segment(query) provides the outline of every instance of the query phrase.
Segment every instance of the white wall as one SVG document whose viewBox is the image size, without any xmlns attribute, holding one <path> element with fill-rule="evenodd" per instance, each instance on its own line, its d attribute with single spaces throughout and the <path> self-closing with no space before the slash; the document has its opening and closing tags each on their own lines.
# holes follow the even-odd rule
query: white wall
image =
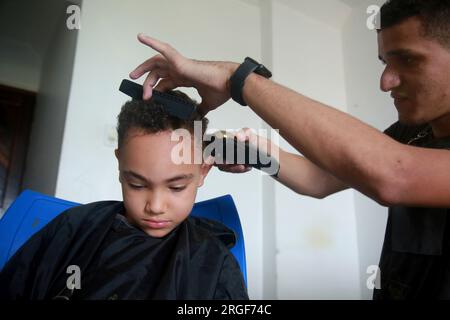
<svg viewBox="0 0 450 320">
<path fill-rule="evenodd" d="M 85 203 L 102 199 L 121 199 L 121 195 L 116 161 L 113 154 L 115 145 L 107 141 L 106 132 L 114 127 L 121 105 L 128 99 L 118 89 L 121 79 L 126 78 L 132 69 L 155 52 L 137 42 L 136 35 L 141 31 L 171 43 L 185 55 L 197 58 L 210 58 L 240 61 L 247 55 L 260 59 L 260 39 L 259 10 L 249 4 L 235 0 L 230 1 L 208 0 L 184 1 L 180 0 L 162 1 L 137 0 L 132 2 L 118 1 L 89 0 L 83 3 L 81 28 L 79 32 L 71 91 L 56 191 L 56 196 Z M 262 265 L 261 176 L 255 173 L 236 176 L 221 173 L 214 169 L 199 192 L 198 200 L 232 193 L 241 216 L 247 248 L 249 294 L 253 299 L 262 298 Z M 238 128 L 246 126 L 259 128 L 260 120 L 248 110 L 233 103 L 210 115 L 211 128 Z"/>
<path fill-rule="evenodd" d="M 383 68 L 378 59 L 377 39 L 376 32 L 368 29 L 366 23 L 369 16 L 366 11 L 368 5 L 382 5 L 383 0 L 364 0 L 354 7 L 351 14 L 343 28 L 343 38 L 345 78 L 347 88 L 348 112 L 356 117 L 380 130 L 384 130 L 391 124 L 396 121 L 397 117 L 392 101 L 388 94 L 379 91 L 379 78 Z M 368 277 L 367 268 L 372 265 L 378 265 L 384 236 L 387 216 L 387 209 L 379 206 L 376 202 L 356 192 L 355 201 L 359 256 L 360 280 L 363 299 L 371 299 L 373 292 L 367 289 L 366 282 Z"/>
<path fill-rule="evenodd" d="M 40 82 L 33 120 L 24 178 L 22 187 L 51 195 L 55 193 L 62 143 L 68 101 L 70 89 L 77 34 L 76 30 L 69 31 L 66 27 L 65 10 L 60 12 L 58 21 L 41 68 L 37 74 L 41 75 Z"/>
<path fill-rule="evenodd" d="M 263 195 L 262 209 L 263 257 L 263 299 L 273 300 L 277 298 L 277 277 L 276 258 L 277 250 L 276 227 L 276 219 L 275 186 L 276 182 L 271 177 L 263 176 L 261 192 Z M 273 0 L 262 0 L 260 2 L 261 14 L 260 18 L 261 24 L 261 61 L 269 70 L 273 70 Z M 267 123 L 263 123 L 263 128 L 266 130 L 268 138 L 272 128 Z"/>
<path fill-rule="evenodd" d="M 360 299 L 358 259 L 355 216 L 352 191 L 347 191 L 323 200 L 315 200 L 300 196 L 281 185 L 277 184 L 275 189 L 276 193 L 276 229 L 278 253 L 277 258 L 277 289 L 279 299 Z M 341 30 L 322 21 L 306 15 L 283 4 L 275 2 L 273 16 L 273 32 L 274 68 L 275 80 L 301 93 L 345 111 L 347 111 Z M 284 140 L 281 145 L 286 150 L 296 153 Z M 341 10 L 342 4 L 334 3 L 334 7 Z"/>
</svg>

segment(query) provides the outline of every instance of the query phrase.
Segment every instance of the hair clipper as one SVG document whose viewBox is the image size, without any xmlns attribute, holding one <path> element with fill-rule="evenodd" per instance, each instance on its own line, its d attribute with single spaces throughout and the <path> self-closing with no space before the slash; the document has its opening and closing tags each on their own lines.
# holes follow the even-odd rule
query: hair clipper
<svg viewBox="0 0 450 320">
<path fill-rule="evenodd" d="M 279 171 L 279 163 L 276 158 L 259 149 L 248 141 L 240 141 L 233 135 L 223 130 L 207 135 L 205 135 L 205 156 L 213 155 L 216 164 L 233 164 L 249 166 L 262 171 L 272 176 L 277 176 Z"/>
</svg>

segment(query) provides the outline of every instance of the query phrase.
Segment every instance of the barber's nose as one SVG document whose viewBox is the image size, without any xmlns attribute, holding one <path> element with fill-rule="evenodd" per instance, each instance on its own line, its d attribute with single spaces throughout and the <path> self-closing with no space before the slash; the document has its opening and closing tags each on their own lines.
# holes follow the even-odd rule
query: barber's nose
<svg viewBox="0 0 450 320">
<path fill-rule="evenodd" d="M 155 191 L 150 194 L 147 198 L 147 200 L 145 210 L 146 213 L 152 215 L 159 215 L 164 213 L 165 211 L 165 202 L 164 197 L 161 192 Z"/>
<path fill-rule="evenodd" d="M 397 72 L 388 66 L 387 65 L 381 76 L 380 83 L 380 89 L 385 92 L 388 92 L 395 88 L 400 86 L 400 78 Z"/>
</svg>

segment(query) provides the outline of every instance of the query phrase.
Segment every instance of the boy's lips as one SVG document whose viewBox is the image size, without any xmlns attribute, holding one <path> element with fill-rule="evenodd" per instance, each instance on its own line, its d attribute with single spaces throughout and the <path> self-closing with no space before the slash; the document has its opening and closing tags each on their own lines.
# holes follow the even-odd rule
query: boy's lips
<svg viewBox="0 0 450 320">
<path fill-rule="evenodd" d="M 168 220 L 150 219 L 143 219 L 143 222 L 148 226 L 153 229 L 162 229 L 167 227 L 170 223 L 170 221 Z"/>
</svg>

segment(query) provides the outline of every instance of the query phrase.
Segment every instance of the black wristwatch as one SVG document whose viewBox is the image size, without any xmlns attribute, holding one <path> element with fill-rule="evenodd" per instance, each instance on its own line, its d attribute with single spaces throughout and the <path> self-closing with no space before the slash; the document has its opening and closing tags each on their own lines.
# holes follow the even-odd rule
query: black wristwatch
<svg viewBox="0 0 450 320">
<path fill-rule="evenodd" d="M 230 79 L 231 95 L 232 99 L 243 106 L 247 106 L 242 96 L 242 92 L 245 80 L 250 73 L 254 72 L 266 78 L 271 78 L 272 74 L 265 66 L 259 63 L 253 59 L 248 56 L 243 63 L 242 63 L 231 77 Z"/>
</svg>

